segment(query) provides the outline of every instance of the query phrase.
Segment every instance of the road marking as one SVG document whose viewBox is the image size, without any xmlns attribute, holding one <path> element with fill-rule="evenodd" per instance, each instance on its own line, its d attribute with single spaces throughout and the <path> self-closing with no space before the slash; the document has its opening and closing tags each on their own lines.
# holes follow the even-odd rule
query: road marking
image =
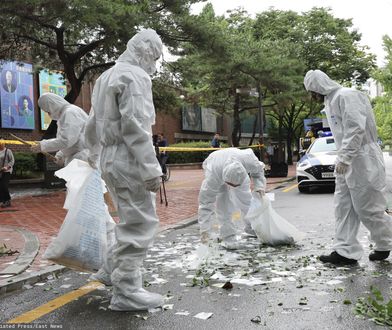
<svg viewBox="0 0 392 330">
<path fill-rule="evenodd" d="M 298 185 L 298 183 L 297 183 L 293 185 L 281 191 L 286 192 L 287 192 L 297 187 Z"/>
<path fill-rule="evenodd" d="M 97 288 L 103 286 L 103 284 L 96 281 L 92 281 L 76 290 L 70 292 L 57 298 L 52 300 L 45 304 L 40 306 L 17 317 L 6 322 L 10 324 L 17 323 L 29 323 L 57 309 L 65 305 L 78 298 L 87 294 L 92 291 L 96 290 Z"/>
</svg>

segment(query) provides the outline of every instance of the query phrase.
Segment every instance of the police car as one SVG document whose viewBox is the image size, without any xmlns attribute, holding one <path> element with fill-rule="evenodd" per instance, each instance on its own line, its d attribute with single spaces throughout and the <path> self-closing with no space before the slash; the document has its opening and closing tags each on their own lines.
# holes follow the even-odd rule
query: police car
<svg viewBox="0 0 392 330">
<path fill-rule="evenodd" d="M 313 142 L 304 155 L 297 163 L 296 173 L 298 184 L 298 188 L 300 192 L 308 192 L 310 187 L 330 186 L 334 188 L 335 182 L 334 170 L 337 153 L 335 142 L 332 136 L 318 138 Z"/>
</svg>

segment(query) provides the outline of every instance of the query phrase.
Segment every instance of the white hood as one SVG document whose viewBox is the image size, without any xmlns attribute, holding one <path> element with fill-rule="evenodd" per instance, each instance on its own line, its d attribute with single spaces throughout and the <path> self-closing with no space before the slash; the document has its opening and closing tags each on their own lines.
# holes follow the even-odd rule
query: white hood
<svg viewBox="0 0 392 330">
<path fill-rule="evenodd" d="M 150 75 L 154 74 L 156 70 L 156 62 L 158 58 L 162 55 L 162 49 L 163 45 L 161 40 L 158 34 L 154 30 L 150 29 L 146 29 L 141 31 L 129 40 L 127 44 L 127 49 L 123 53 L 118 59 L 117 62 L 127 62 L 131 64 L 139 66 Z"/>
<path fill-rule="evenodd" d="M 322 95 L 327 95 L 337 89 L 341 88 L 343 87 L 328 77 L 323 71 L 319 70 L 309 70 L 306 74 L 304 80 L 304 85 L 307 91 L 310 91 L 318 93 Z"/>
<path fill-rule="evenodd" d="M 53 120 L 58 120 L 60 117 L 66 106 L 70 105 L 71 104 L 62 97 L 53 93 L 45 93 L 41 95 L 41 96 L 38 100 L 38 104 L 40 108 L 44 111 L 48 113 Z"/>
</svg>

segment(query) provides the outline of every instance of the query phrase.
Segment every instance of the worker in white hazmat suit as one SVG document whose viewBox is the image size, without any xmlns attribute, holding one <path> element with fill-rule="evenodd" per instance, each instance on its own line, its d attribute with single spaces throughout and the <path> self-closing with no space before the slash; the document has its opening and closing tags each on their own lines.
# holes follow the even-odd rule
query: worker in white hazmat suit
<svg viewBox="0 0 392 330">
<path fill-rule="evenodd" d="M 307 72 L 304 81 L 305 88 L 312 93 L 313 98 L 324 102 L 326 115 L 337 146 L 337 157 L 335 166 L 336 186 L 334 198 L 336 227 L 333 251 L 330 255 L 320 255 L 320 261 L 336 264 L 354 264 L 361 258 L 363 251 L 357 236 L 361 221 L 371 233 L 371 240 L 375 242 L 375 250 L 369 256 L 369 260 L 382 260 L 387 258 L 392 247 L 392 218 L 384 212 L 386 205 L 384 194 L 385 186 L 385 169 L 382 153 L 377 141 L 376 125 L 370 102 L 367 96 L 360 91 L 343 87 L 329 78 L 325 73 L 319 70 L 312 70 Z"/>
<path fill-rule="evenodd" d="M 128 43 L 126 49 L 116 62 L 115 66 L 104 72 L 97 80 L 93 91 L 92 106 L 86 129 L 86 143 L 90 152 L 89 162 L 93 167 L 98 158 L 103 178 L 112 196 L 118 211 L 120 221 L 115 227 L 116 244 L 112 255 L 108 254 L 108 262 L 94 277 L 113 284 L 113 294 L 109 308 L 113 310 L 124 311 L 145 310 L 161 306 L 164 298 L 158 294 L 148 292 L 142 288 L 141 267 L 147 250 L 152 244 L 159 222 L 156 214 L 155 193 L 160 187 L 162 172 L 153 147 L 151 126 L 155 123 L 155 111 L 153 103 L 151 81 L 150 77 L 156 70 L 156 62 L 162 54 L 162 42 L 157 33 L 151 29 L 139 31 Z M 112 264 L 112 269 L 107 268 Z"/>
<path fill-rule="evenodd" d="M 229 148 L 212 152 L 203 163 L 205 178 L 201 186 L 199 198 L 198 220 L 200 227 L 201 239 L 204 244 L 210 239 L 211 226 L 215 215 L 220 225 L 220 237 L 223 242 L 223 246 L 229 249 L 235 249 L 241 246 L 236 237 L 236 230 L 232 218 L 232 213 L 237 210 L 241 211 L 243 218 L 249 209 L 252 197 L 250 186 L 249 174 L 253 181 L 254 191 L 264 195 L 266 187 L 266 180 L 264 176 L 264 164 L 258 160 L 251 149 L 242 150 L 234 148 Z M 249 222 L 245 224 L 244 231 L 251 235 L 256 236 Z"/>
<path fill-rule="evenodd" d="M 38 104 L 41 109 L 49 115 L 52 119 L 57 121 L 57 131 L 56 138 L 39 141 L 31 147 L 31 151 L 38 153 L 42 151 L 45 152 L 57 152 L 55 156 L 57 165 L 66 165 L 74 159 L 87 160 L 87 150 L 85 149 L 84 138 L 84 132 L 85 126 L 88 116 L 81 108 L 70 103 L 60 96 L 53 93 L 43 93 L 38 100 Z"/>
</svg>

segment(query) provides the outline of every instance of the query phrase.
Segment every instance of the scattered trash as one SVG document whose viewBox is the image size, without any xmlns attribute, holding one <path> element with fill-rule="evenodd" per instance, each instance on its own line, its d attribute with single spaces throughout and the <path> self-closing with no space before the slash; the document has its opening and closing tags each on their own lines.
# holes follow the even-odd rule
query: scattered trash
<svg viewBox="0 0 392 330">
<path fill-rule="evenodd" d="M 308 300 L 307 297 L 302 297 L 301 299 L 300 297 L 299 305 L 307 305 L 308 304 Z"/>
<path fill-rule="evenodd" d="M 174 305 L 175 304 L 166 304 L 162 306 L 162 309 L 165 310 L 172 310 Z"/>
<path fill-rule="evenodd" d="M 206 320 L 210 318 L 213 314 L 214 313 L 203 312 L 201 312 L 195 315 L 194 316 L 194 317 L 199 319 Z"/>
<path fill-rule="evenodd" d="M 257 316 L 253 318 L 252 317 L 251 322 L 256 323 L 261 323 L 261 317 L 259 316 Z"/>
<path fill-rule="evenodd" d="M 179 311 L 174 314 L 178 315 L 188 316 L 191 314 L 187 311 Z"/>
<path fill-rule="evenodd" d="M 233 289 L 233 286 L 231 282 L 229 281 L 227 281 L 222 287 L 222 289 L 224 289 L 228 290 Z"/>
</svg>

